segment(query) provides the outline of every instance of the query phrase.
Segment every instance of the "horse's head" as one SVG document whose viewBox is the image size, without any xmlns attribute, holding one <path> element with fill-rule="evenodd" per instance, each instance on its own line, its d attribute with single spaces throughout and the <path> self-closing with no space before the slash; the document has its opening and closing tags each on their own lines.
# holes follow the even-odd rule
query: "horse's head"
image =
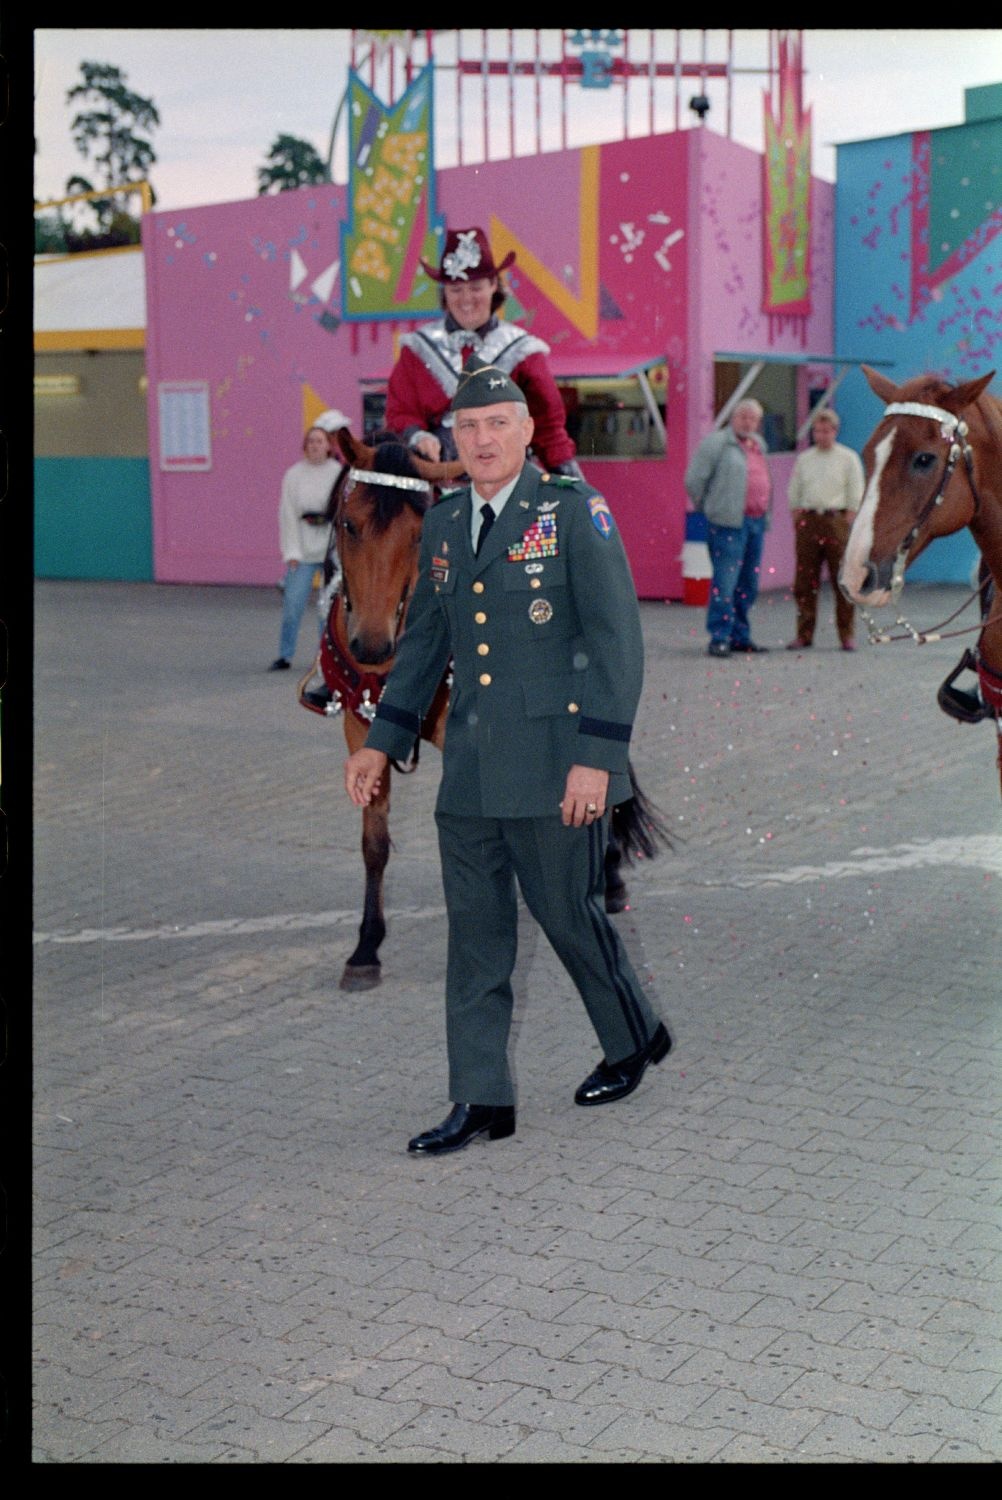
<svg viewBox="0 0 1002 1500">
<path fill-rule="evenodd" d="M 862 451 L 866 485 L 860 509 L 853 524 L 840 573 L 842 589 L 857 603 L 878 607 L 888 603 L 907 566 L 935 537 L 947 535 L 970 523 L 976 504 L 962 451 L 963 415 L 977 400 L 996 372 L 954 387 L 931 375 L 922 375 L 899 386 L 863 364 L 862 368 L 872 390 L 885 404 L 884 414 Z"/>
<path fill-rule="evenodd" d="M 423 517 L 432 496 L 431 484 L 422 479 L 408 450 L 398 442 L 385 442 L 372 449 L 357 441 L 345 430 L 337 435 L 349 465 L 340 484 L 335 513 L 337 545 L 342 571 L 343 622 L 346 646 L 357 664 L 374 668 L 392 660 L 417 575 L 419 545 Z"/>
</svg>

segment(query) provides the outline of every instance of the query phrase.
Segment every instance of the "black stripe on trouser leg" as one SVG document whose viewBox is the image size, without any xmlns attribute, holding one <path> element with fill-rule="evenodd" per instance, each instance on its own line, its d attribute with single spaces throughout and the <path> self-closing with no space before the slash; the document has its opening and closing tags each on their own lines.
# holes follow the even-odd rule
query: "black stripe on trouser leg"
<svg viewBox="0 0 1002 1500">
<path fill-rule="evenodd" d="M 624 953 L 622 963 L 610 958 L 618 941 L 601 909 L 588 903 L 604 901 L 604 867 L 599 846 L 598 859 L 590 850 L 587 828 L 564 827 L 558 814 L 547 818 L 503 821 L 520 885 L 533 917 L 538 922 L 580 995 L 606 1056 L 616 1060 L 637 1051 L 657 1024 Z"/>
<path fill-rule="evenodd" d="M 510 980 L 517 951 L 517 911 L 514 870 L 497 821 L 436 814 L 444 891 L 448 915 L 448 944 L 446 986 L 446 1026 L 449 1069 L 449 1096 L 453 1102 L 486 1105 L 510 1105 L 516 1101 L 507 1057 L 513 1000 Z"/>
<path fill-rule="evenodd" d="M 587 903 L 589 916 L 598 943 L 605 957 L 611 983 L 619 1000 L 628 1026 L 636 1042 L 633 1051 L 639 1051 L 648 1041 L 646 1027 L 631 986 L 625 981 L 620 968 L 617 937 L 603 908 L 598 908 L 596 890 L 602 890 L 604 896 L 604 843 L 603 830 L 598 821 L 588 827 L 589 849 L 589 893 Z M 621 1059 L 609 1058 L 610 1063 Z"/>
</svg>

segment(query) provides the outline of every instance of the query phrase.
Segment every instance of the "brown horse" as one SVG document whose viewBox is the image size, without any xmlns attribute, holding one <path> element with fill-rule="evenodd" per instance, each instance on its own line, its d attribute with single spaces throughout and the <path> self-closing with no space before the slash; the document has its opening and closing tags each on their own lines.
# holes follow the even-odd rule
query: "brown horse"
<svg viewBox="0 0 1002 1500">
<path fill-rule="evenodd" d="M 940 691 L 939 704 L 956 717 L 994 719 L 1000 736 L 999 766 L 1002 777 L 1002 401 L 985 392 L 995 372 L 955 387 L 932 375 L 919 376 L 900 386 L 864 365 L 863 371 L 874 393 L 885 403 L 884 414 L 862 451 L 867 486 L 847 544 L 839 580 L 845 594 L 864 607 L 883 607 L 901 596 L 906 568 L 933 539 L 968 527 L 982 553 L 982 624 L 978 644 Z M 980 699 L 952 690 L 952 679 L 968 664 L 979 674 Z M 871 640 L 887 639 L 870 626 Z"/>
<path fill-rule="evenodd" d="M 416 581 L 422 521 L 437 486 L 459 476 L 461 464 L 431 464 L 410 454 L 401 443 L 386 441 L 373 448 L 355 440 L 347 428 L 336 435 L 346 463 L 332 495 L 332 546 L 336 551 L 341 583 L 331 602 L 317 660 L 297 689 L 302 705 L 329 714 L 343 714 L 345 740 L 350 754 L 363 745 L 405 624 L 408 604 Z M 365 872 L 365 895 L 359 940 L 342 973 L 341 988 L 359 990 L 378 985 L 381 975 L 378 951 L 386 932 L 383 910 L 383 882 L 389 855 L 390 774 L 385 775 L 380 793 L 363 812 L 362 849 Z M 443 679 L 423 724 L 420 736 L 442 748 L 448 703 L 448 681 Z M 321 677 L 325 689 L 317 693 L 309 684 Z"/>
<path fill-rule="evenodd" d="M 365 446 L 344 428 L 336 436 L 348 466 L 338 479 L 333 496 L 332 546 L 336 547 L 341 576 L 340 589 L 331 602 L 318 659 L 298 685 L 302 706 L 328 714 L 342 713 L 349 754 L 362 746 L 395 655 L 417 578 L 420 537 L 424 514 L 435 498 L 435 488 L 460 476 L 461 463 L 433 464 L 417 457 L 396 440 Z M 362 847 L 365 875 L 365 897 L 358 944 L 345 965 L 340 988 L 359 991 L 380 983 L 379 948 L 386 934 L 382 888 L 389 855 L 390 772 L 383 777 L 380 794 L 363 810 Z M 606 866 L 606 908 L 615 912 L 626 908 L 626 888 L 619 867 L 622 860 L 655 856 L 659 844 L 671 845 L 662 816 L 639 789 L 631 768 L 632 799 L 613 810 Z M 449 697 L 449 673 L 445 674 L 422 725 L 421 738 L 443 748 Z M 417 763 L 417 746 L 409 767 L 393 763 L 397 772 L 412 771 Z M 320 677 L 325 685 L 321 692 L 313 690 Z"/>
</svg>

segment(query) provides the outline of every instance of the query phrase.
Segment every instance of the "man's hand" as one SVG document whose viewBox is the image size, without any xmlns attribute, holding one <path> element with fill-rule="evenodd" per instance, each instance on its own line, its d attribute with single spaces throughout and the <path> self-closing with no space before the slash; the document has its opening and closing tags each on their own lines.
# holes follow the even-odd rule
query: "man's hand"
<svg viewBox="0 0 1002 1500">
<path fill-rule="evenodd" d="M 381 790 L 381 779 L 389 762 L 386 753 L 363 747 L 351 755 L 345 763 L 345 787 L 350 800 L 359 807 L 368 806 Z"/>
<path fill-rule="evenodd" d="M 586 766 L 573 765 L 568 772 L 563 800 L 560 805 L 563 825 L 579 827 L 585 824 L 590 824 L 602 816 L 605 810 L 609 778 L 608 771 Z"/>
</svg>

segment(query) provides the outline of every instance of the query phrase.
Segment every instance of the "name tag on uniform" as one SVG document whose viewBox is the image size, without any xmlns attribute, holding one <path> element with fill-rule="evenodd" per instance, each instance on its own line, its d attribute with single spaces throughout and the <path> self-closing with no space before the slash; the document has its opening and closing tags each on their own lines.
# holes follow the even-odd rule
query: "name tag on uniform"
<svg viewBox="0 0 1002 1500">
<path fill-rule="evenodd" d="M 442 583 L 447 582 L 449 573 L 449 563 L 447 558 L 434 556 L 432 560 L 432 565 L 430 571 L 430 576 L 434 581 Z"/>
</svg>

